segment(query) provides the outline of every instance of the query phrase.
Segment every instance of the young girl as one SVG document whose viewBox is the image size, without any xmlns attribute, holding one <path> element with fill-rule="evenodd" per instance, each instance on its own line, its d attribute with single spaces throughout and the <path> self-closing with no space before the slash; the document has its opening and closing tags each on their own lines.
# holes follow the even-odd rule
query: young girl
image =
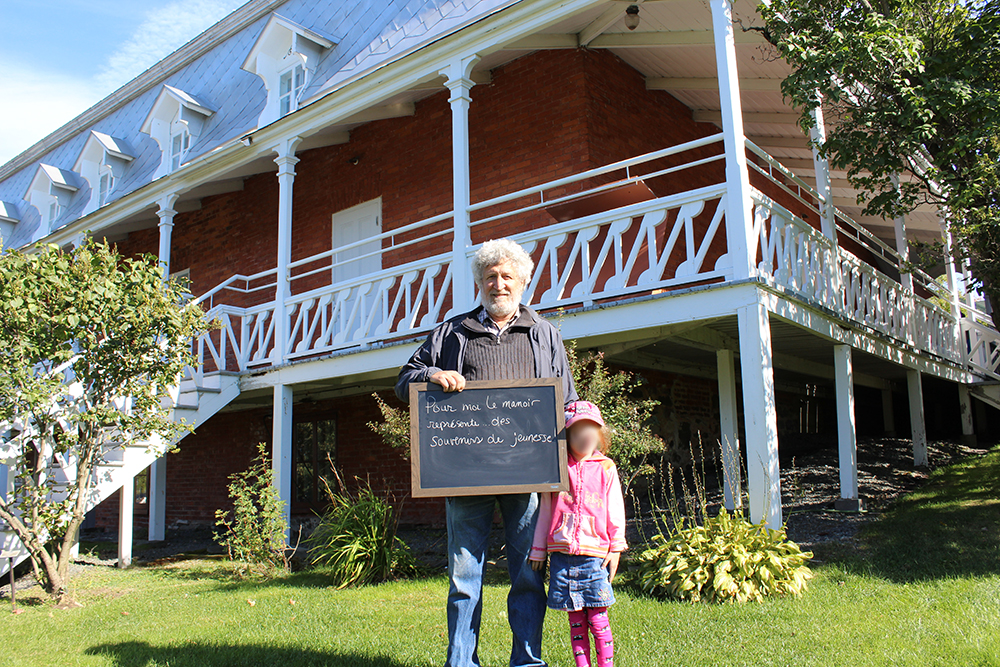
<svg viewBox="0 0 1000 667">
<path fill-rule="evenodd" d="M 597 406 L 587 401 L 576 401 L 566 407 L 566 425 L 570 455 L 568 459 L 570 491 L 557 494 L 540 494 L 540 508 L 530 560 L 534 569 L 542 570 L 547 553 L 551 553 L 548 607 L 569 612 L 571 643 L 577 667 L 591 667 L 588 628 L 595 640 L 597 661 L 594 667 L 613 667 L 613 641 L 607 611 L 614 600 L 611 584 L 617 570 L 620 553 L 626 549 L 624 502 L 616 466 L 604 453 L 608 446 L 605 424 Z"/>
</svg>

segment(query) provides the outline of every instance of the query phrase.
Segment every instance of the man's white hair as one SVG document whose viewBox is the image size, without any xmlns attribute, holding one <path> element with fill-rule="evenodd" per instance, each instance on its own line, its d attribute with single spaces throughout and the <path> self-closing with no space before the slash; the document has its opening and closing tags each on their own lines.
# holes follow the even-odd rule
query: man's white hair
<svg viewBox="0 0 1000 667">
<path fill-rule="evenodd" d="M 474 279 L 477 285 L 482 286 L 484 270 L 507 261 L 514 265 L 516 275 L 525 286 L 531 279 L 534 263 L 529 254 L 517 243 L 509 239 L 496 239 L 485 242 L 475 254 L 472 263 L 472 270 Z"/>
</svg>

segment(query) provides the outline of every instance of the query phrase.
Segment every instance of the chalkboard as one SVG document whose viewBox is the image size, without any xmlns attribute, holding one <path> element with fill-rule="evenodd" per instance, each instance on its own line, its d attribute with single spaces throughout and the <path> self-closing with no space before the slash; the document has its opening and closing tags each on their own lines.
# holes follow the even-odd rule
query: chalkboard
<svg viewBox="0 0 1000 667">
<path fill-rule="evenodd" d="M 526 380 L 470 381 L 462 392 L 444 392 L 439 385 L 430 383 L 410 383 L 410 392 L 412 496 L 419 497 L 480 495 L 569 490 L 565 438 L 562 381 L 556 378 Z"/>
</svg>

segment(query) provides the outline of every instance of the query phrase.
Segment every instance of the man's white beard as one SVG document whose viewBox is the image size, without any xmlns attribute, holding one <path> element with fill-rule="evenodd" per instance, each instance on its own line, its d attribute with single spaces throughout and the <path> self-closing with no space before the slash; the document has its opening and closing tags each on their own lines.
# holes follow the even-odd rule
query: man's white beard
<svg viewBox="0 0 1000 667">
<path fill-rule="evenodd" d="M 499 302 L 485 293 L 481 296 L 484 307 L 492 318 L 497 319 L 509 318 L 518 308 L 523 291 L 516 293 L 512 291 L 509 297 L 500 297 L 501 301 Z"/>
</svg>

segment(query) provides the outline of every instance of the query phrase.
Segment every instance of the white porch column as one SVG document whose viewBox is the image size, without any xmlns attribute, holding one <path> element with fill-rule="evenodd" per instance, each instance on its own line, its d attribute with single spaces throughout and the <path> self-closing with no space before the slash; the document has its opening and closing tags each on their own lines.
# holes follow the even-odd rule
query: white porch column
<svg viewBox="0 0 1000 667">
<path fill-rule="evenodd" d="M 953 240 L 951 232 L 947 227 L 947 220 L 943 217 L 939 220 L 942 227 L 942 238 L 944 246 L 944 260 L 946 269 L 947 285 L 950 295 L 950 301 L 951 313 L 957 320 L 961 320 L 961 298 L 959 295 L 959 287 L 956 268 L 953 256 Z M 960 332 L 956 330 L 955 335 L 960 337 Z"/>
<path fill-rule="evenodd" d="M 812 151 L 817 190 L 822 200 L 820 204 L 821 225 L 823 234 L 836 243 L 837 237 L 834 207 L 832 203 L 832 192 L 829 163 L 827 159 L 821 156 L 817 148 L 813 147 Z M 822 144 L 826 139 L 824 114 L 820 106 L 813 110 L 815 125 L 810 131 L 810 138 L 815 142 Z"/>
<path fill-rule="evenodd" d="M 835 345 L 834 350 L 835 382 L 836 390 L 837 424 L 841 497 L 835 504 L 836 510 L 861 511 L 862 505 L 858 491 L 857 452 L 852 355 L 852 348 L 848 345 Z"/>
<path fill-rule="evenodd" d="M 887 386 L 881 389 L 883 418 L 884 435 L 888 437 L 896 437 L 896 432 L 894 413 L 893 393 L 891 388 Z"/>
<path fill-rule="evenodd" d="M 724 482 L 724 506 L 730 511 L 742 507 L 741 461 L 738 434 L 735 364 L 733 350 L 717 350 L 717 361 L 720 419 L 720 427 Z"/>
<path fill-rule="evenodd" d="M 159 233 L 159 249 L 158 254 L 159 264 L 163 268 L 164 278 L 168 278 L 170 272 L 171 254 L 172 232 L 174 225 L 174 218 L 177 212 L 173 207 L 180 195 L 170 194 L 163 197 L 158 201 Z"/>
<path fill-rule="evenodd" d="M 914 317 L 915 307 L 913 296 L 913 282 L 911 273 L 903 270 L 904 266 L 900 265 L 900 283 L 907 295 L 905 302 L 905 328 L 907 340 L 911 345 L 915 343 L 917 337 L 916 324 Z M 896 251 L 904 263 L 909 261 L 909 249 L 906 228 L 905 217 L 901 216 L 893 220 L 894 231 L 896 244 Z M 894 176 L 892 180 L 898 189 L 898 177 Z"/>
<path fill-rule="evenodd" d="M 977 444 L 977 439 L 975 432 L 973 418 L 973 408 L 970 394 L 967 385 L 959 383 L 958 390 L 960 406 L 960 414 L 962 426 L 962 440 L 965 444 L 973 446 Z"/>
<path fill-rule="evenodd" d="M 909 250 L 904 217 L 897 217 L 893 221 L 896 245 L 896 250 L 904 262 L 909 260 Z M 908 272 L 901 272 L 900 277 L 901 285 L 907 290 L 912 293 L 913 289 L 912 274 Z"/>
<path fill-rule="evenodd" d="M 748 278 L 755 274 L 757 240 L 754 235 L 751 194 L 747 164 L 745 138 L 736 59 L 732 6 L 729 0 L 710 0 L 711 8 L 724 140 L 726 181 L 727 185 L 726 210 L 727 254 L 733 265 L 733 279 L 738 280 Z"/>
<path fill-rule="evenodd" d="M 131 565 L 132 557 L 132 552 L 134 509 L 134 478 L 129 478 L 121 488 L 120 492 L 118 543 L 118 568 L 127 568 Z"/>
<path fill-rule="evenodd" d="M 274 339 L 272 353 L 272 364 L 283 363 L 287 347 L 288 321 L 285 303 L 290 294 L 288 265 L 291 260 L 293 186 L 296 173 L 294 168 L 299 160 L 294 154 L 302 138 L 296 136 L 283 141 L 273 149 L 277 156 L 274 161 L 278 166 L 279 196 L 276 276 L 274 322 Z"/>
<path fill-rule="evenodd" d="M 914 465 L 919 466 L 924 466 L 928 464 L 927 441 L 923 404 L 921 374 L 919 370 L 907 369 L 908 397 L 913 445 Z"/>
<path fill-rule="evenodd" d="M 165 513 L 166 457 L 162 456 L 149 465 L 149 490 L 148 506 L 149 510 L 148 539 L 152 541 L 161 541 L 165 539 Z M 158 259 L 163 271 L 164 280 L 170 279 L 171 265 L 172 233 L 176 211 L 173 207 L 180 195 L 168 194 L 160 199 L 157 214 L 159 218 L 159 242 Z"/>
<path fill-rule="evenodd" d="M 451 93 L 449 99 L 452 115 L 453 181 L 453 241 L 452 274 L 452 313 L 462 312 L 473 306 L 474 293 L 472 276 L 466 252 L 471 245 L 470 217 L 468 209 L 471 197 L 470 190 L 469 110 L 471 103 L 470 89 L 474 84 L 471 78 L 473 68 L 480 58 L 474 54 L 453 61 L 439 72 L 447 79 L 445 84 Z"/>
<path fill-rule="evenodd" d="M 293 391 L 290 385 L 275 385 L 274 390 L 272 448 L 272 467 L 279 498 L 285 504 L 283 509 L 286 528 L 286 544 L 290 544 L 291 535 L 290 508 L 292 497 L 292 470 L 293 460 L 292 455 L 293 433 Z"/>
<path fill-rule="evenodd" d="M 745 425 L 750 516 L 754 523 L 764 520 L 771 529 L 782 526 L 782 514 L 774 384 L 769 319 L 769 314 L 764 304 L 759 302 L 738 309 L 740 360 Z"/>
<path fill-rule="evenodd" d="M 151 464 L 149 470 L 148 505 L 149 511 L 148 540 L 152 542 L 165 540 L 166 479 L 166 458 L 165 454 Z"/>
</svg>

